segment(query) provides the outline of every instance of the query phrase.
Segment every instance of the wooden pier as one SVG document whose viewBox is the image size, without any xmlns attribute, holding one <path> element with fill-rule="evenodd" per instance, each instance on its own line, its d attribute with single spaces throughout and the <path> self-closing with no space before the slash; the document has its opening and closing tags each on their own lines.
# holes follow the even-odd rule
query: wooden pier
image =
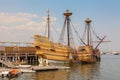
<svg viewBox="0 0 120 80">
<path fill-rule="evenodd" d="M 59 66 L 34 66 L 33 65 L 32 70 L 39 71 L 49 71 L 56 70 L 65 69 L 69 69 L 71 67 Z"/>
</svg>

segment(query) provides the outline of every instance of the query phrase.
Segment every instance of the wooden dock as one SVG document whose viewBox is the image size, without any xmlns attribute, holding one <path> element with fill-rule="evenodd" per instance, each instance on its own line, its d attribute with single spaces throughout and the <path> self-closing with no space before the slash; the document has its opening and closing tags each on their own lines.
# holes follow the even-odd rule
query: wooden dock
<svg viewBox="0 0 120 80">
<path fill-rule="evenodd" d="M 39 71 L 49 71 L 56 70 L 65 69 L 69 69 L 69 67 L 61 66 L 34 66 L 33 65 L 32 70 Z"/>
<path fill-rule="evenodd" d="M 24 73 L 29 73 L 39 71 L 49 71 L 62 70 L 60 69 L 65 70 L 70 68 L 71 67 L 59 66 L 33 66 L 30 68 L 25 69 L 27 68 L 23 69 L 25 68 L 18 68 Z M 7 75 L 11 68 L 0 68 L 0 77 L 4 77 L 3 78 Z"/>
</svg>

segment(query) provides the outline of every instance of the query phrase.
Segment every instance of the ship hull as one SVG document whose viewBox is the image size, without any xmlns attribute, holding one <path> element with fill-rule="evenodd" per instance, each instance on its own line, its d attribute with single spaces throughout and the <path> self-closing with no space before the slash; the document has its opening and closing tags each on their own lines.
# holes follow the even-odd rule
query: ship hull
<svg viewBox="0 0 120 80">
<path fill-rule="evenodd" d="M 78 50 L 73 49 L 61 44 L 59 44 L 48 41 L 46 37 L 42 38 L 39 37 L 43 37 L 44 36 L 40 36 L 36 35 L 35 37 L 35 41 L 34 44 L 36 48 L 36 54 L 37 54 L 39 59 L 42 60 L 41 62 L 40 60 L 41 64 L 43 62 L 43 59 L 48 60 L 50 63 L 50 61 L 60 63 L 80 63 L 78 62 L 85 63 L 93 63 L 97 61 L 97 55 L 99 54 L 95 54 L 99 52 L 95 51 L 93 53 L 93 49 L 92 46 L 80 46 Z M 41 41 L 40 39 L 41 39 L 43 40 Z"/>
<path fill-rule="evenodd" d="M 39 59 L 42 58 L 48 60 L 49 62 L 60 63 L 70 63 L 68 62 L 77 63 L 94 63 L 98 61 L 99 61 L 99 59 L 100 57 L 93 56 L 93 54 L 92 53 L 84 52 L 77 52 L 72 54 L 72 58 L 69 58 L 68 54 L 67 53 L 63 53 L 55 52 L 45 51 L 37 50 L 36 54 L 37 54 Z"/>
</svg>

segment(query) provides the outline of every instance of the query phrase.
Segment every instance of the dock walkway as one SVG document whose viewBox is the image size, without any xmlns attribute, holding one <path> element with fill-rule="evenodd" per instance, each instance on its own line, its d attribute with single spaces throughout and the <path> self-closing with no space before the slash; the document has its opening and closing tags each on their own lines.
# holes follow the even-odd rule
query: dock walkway
<svg viewBox="0 0 120 80">
<path fill-rule="evenodd" d="M 59 66 L 34 66 L 33 65 L 32 70 L 39 71 L 45 71 L 54 70 L 65 69 L 69 69 L 71 67 Z"/>
<path fill-rule="evenodd" d="M 28 72 L 32 73 L 30 72 L 43 71 L 49 71 L 58 70 L 65 69 L 69 69 L 71 67 L 59 66 L 33 66 L 29 68 L 19 68 L 23 73 L 27 73 L 25 72 L 30 73 Z M 2 76 L 2 74 L 6 75 L 10 70 L 12 68 L 0 68 L 0 76 Z"/>
</svg>

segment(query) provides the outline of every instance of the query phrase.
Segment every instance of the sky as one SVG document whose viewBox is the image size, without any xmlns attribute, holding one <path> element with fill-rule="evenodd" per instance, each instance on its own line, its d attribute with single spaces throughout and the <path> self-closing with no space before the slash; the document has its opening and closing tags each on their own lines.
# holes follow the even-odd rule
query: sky
<svg viewBox="0 0 120 80">
<path fill-rule="evenodd" d="M 109 42 L 101 44 L 100 48 L 104 51 L 120 51 L 120 45 L 119 47 L 120 41 L 120 36 L 119 38 L 120 32 L 120 7 L 120 0 L 0 0 L 0 41 L 3 42 L 34 42 L 34 34 L 38 34 L 43 35 L 45 34 L 46 20 L 47 12 L 48 8 L 50 10 L 51 22 L 52 29 L 51 30 L 53 38 L 53 39 L 58 40 L 62 27 L 63 27 L 64 19 L 63 13 L 68 9 L 71 13 L 72 11 L 72 15 L 70 18 L 75 27 L 81 36 L 82 36 L 85 27 L 85 23 L 84 21 L 88 18 L 90 18 L 92 21 L 91 25 L 94 30 L 98 35 L 102 36 L 106 35 L 107 36 L 105 40 L 109 40 L 112 42 Z M 73 40 L 76 41 L 78 40 Z"/>
</svg>

